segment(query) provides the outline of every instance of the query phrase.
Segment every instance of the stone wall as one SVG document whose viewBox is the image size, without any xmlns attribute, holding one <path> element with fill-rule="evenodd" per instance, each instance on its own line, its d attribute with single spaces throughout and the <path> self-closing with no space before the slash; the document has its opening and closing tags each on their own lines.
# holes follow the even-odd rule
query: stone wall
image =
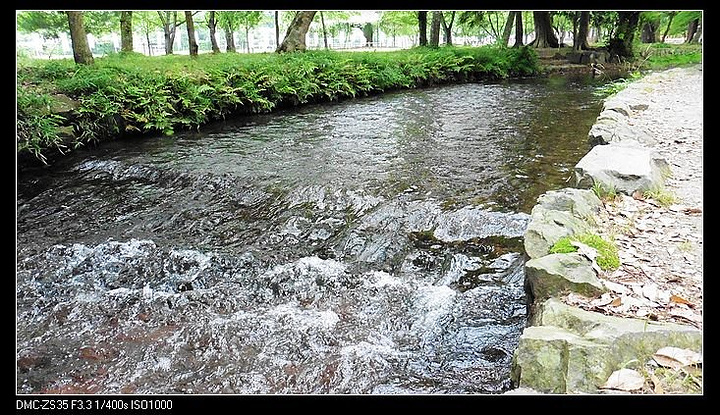
<svg viewBox="0 0 720 415">
<path fill-rule="evenodd" d="M 527 393 L 551 393 L 555 394 L 596 393 L 612 373 L 634 359 L 640 362 L 647 362 L 659 348 L 669 346 L 699 350 L 702 345 L 702 332 L 694 327 L 636 319 L 615 317 L 584 310 L 564 304 L 559 298 L 569 292 L 592 297 L 606 290 L 592 261 L 581 253 L 551 254 L 550 249 L 561 237 L 594 231 L 596 217 L 603 204 L 591 187 L 629 194 L 662 188 L 668 167 L 667 163 L 648 147 L 654 140 L 647 132 L 633 125 L 633 115 L 648 108 L 647 104 L 633 101 L 632 96 L 621 92 L 606 101 L 603 109 L 587 136 L 594 147 L 575 167 L 575 188 L 567 188 L 542 194 L 532 211 L 524 242 L 529 259 L 526 263 L 526 289 L 530 298 L 530 324 L 524 331 L 514 355 L 512 376 L 515 387 Z"/>
</svg>

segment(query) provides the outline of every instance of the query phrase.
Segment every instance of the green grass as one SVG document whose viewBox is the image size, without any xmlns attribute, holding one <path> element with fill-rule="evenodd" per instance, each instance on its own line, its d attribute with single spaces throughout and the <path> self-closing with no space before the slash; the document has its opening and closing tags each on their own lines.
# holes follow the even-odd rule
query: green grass
<svg viewBox="0 0 720 415">
<path fill-rule="evenodd" d="M 698 44 L 683 44 L 675 45 L 659 43 L 651 44 L 639 44 L 635 45 L 634 49 L 638 59 L 642 61 L 641 69 L 646 70 L 658 70 L 702 63 L 702 45 Z"/>
<path fill-rule="evenodd" d="M 656 188 L 644 192 L 643 195 L 644 197 L 653 199 L 657 202 L 663 207 L 668 207 L 673 204 L 677 203 L 678 199 L 672 192 L 663 188 Z"/>
<path fill-rule="evenodd" d="M 702 63 L 702 46 L 695 44 L 691 45 L 683 44 L 678 45 L 661 43 L 644 44 L 638 42 L 633 45 L 635 59 L 631 62 L 626 63 L 628 75 L 608 83 L 596 87 L 594 93 L 599 96 L 606 98 L 616 94 L 627 87 L 630 83 L 643 77 L 646 72 L 650 70 L 660 70 L 697 64 Z"/>
<path fill-rule="evenodd" d="M 561 238 L 550 248 L 550 253 L 568 253 L 575 252 L 579 249 L 571 244 L 572 241 L 580 242 L 597 250 L 598 254 L 596 261 L 599 267 L 604 270 L 613 270 L 618 268 L 620 264 L 617 247 L 614 243 L 607 241 L 598 235 L 590 233 L 585 233 Z"/>
<path fill-rule="evenodd" d="M 594 182 L 592 188 L 593 191 L 597 197 L 603 201 L 609 202 L 613 202 L 618 196 L 617 191 L 614 186 L 610 185 L 605 185 L 598 182 Z"/>
<path fill-rule="evenodd" d="M 392 90 L 450 83 L 490 80 L 538 74 L 537 54 L 530 48 L 462 47 L 443 47 L 438 49 L 422 48 L 388 52 L 357 52 L 311 51 L 304 53 L 276 54 L 272 53 L 250 54 L 225 53 L 219 54 L 203 54 L 195 58 L 177 55 L 150 57 L 135 53 L 116 54 L 96 59 L 93 66 L 76 65 L 70 60 L 47 61 L 18 59 L 18 154 L 29 153 L 42 160 L 45 153 L 60 148 L 70 149 L 88 142 L 113 138 L 126 133 L 158 133 L 171 134 L 182 129 L 198 128 L 205 123 L 221 119 L 230 114 L 269 112 L 281 107 L 355 98 Z M 49 94 L 63 94 L 80 102 L 80 107 L 70 120 L 46 120 L 49 113 L 41 102 L 50 99 Z M 54 126 L 72 125 L 79 136 L 72 142 L 62 142 Z"/>
</svg>

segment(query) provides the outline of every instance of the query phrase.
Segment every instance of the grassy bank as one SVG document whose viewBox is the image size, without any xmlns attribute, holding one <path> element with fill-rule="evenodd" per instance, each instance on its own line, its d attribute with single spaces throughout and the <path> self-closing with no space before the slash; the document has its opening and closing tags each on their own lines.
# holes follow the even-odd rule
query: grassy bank
<svg viewBox="0 0 720 415">
<path fill-rule="evenodd" d="M 29 61 L 18 64 L 17 109 L 17 147 L 19 156 L 32 156 L 43 161 L 51 154 L 68 151 L 90 142 L 114 138 L 126 134 L 162 133 L 169 134 L 181 129 L 196 128 L 230 114 L 268 112 L 280 107 L 343 99 L 379 93 L 384 91 L 440 84 L 533 75 L 538 72 L 537 56 L 532 49 L 442 47 L 438 49 L 417 48 L 390 52 L 350 52 L 316 51 L 299 54 L 234 54 L 202 55 L 195 59 L 185 56 L 146 57 L 138 54 L 120 55 L 98 58 L 93 66 L 77 66 L 71 61 Z M 74 108 L 70 111 L 58 112 L 55 97 L 59 94 L 69 97 Z"/>
<path fill-rule="evenodd" d="M 640 69 L 649 70 L 659 70 L 682 66 L 702 63 L 702 45 L 696 44 L 683 44 L 675 45 L 660 43 L 655 43 L 651 44 L 638 44 L 635 46 L 636 56 L 636 60 L 639 64 Z"/>
</svg>

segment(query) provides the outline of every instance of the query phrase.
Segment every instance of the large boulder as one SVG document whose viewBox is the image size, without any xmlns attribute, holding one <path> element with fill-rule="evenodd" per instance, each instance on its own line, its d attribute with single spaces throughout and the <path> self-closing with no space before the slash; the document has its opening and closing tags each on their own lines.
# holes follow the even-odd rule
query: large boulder
<svg viewBox="0 0 720 415">
<path fill-rule="evenodd" d="M 653 145 L 657 143 L 655 139 L 643 129 L 630 127 L 626 117 L 620 112 L 616 111 L 603 111 L 589 131 L 588 135 L 588 139 L 591 145 L 602 145 L 633 140 L 642 143 L 649 145 Z"/>
<path fill-rule="evenodd" d="M 580 187 L 590 187 L 595 184 L 631 195 L 636 191 L 641 192 L 662 187 L 664 181 L 663 170 L 667 168 L 667 163 L 652 151 L 635 141 L 626 141 L 622 142 L 596 146 L 578 162 L 575 168 L 576 185 Z"/>
<path fill-rule="evenodd" d="M 528 260 L 525 265 L 526 283 L 535 301 L 557 296 L 569 292 L 575 292 L 590 297 L 603 293 L 605 289 L 599 279 L 591 261 L 579 253 L 559 253 Z"/>
<path fill-rule="evenodd" d="M 609 316 L 569 306 L 556 299 L 549 299 L 543 303 L 535 318 L 536 325 L 525 328 L 513 358 L 512 377 L 516 387 L 528 388 L 545 393 L 597 393 L 598 389 L 613 372 L 634 359 L 642 364 L 650 359 L 660 348 L 669 346 L 687 349 L 702 352 L 702 331 L 692 327 L 676 324 Z"/>
<path fill-rule="evenodd" d="M 524 235 L 524 247 L 527 254 L 530 258 L 537 258 L 548 254 L 551 247 L 562 237 L 585 232 L 592 230 L 595 216 L 601 205 L 601 201 L 592 191 L 585 189 L 574 189 L 567 188 L 556 191 L 549 191 L 538 197 L 538 204 L 532 209 L 530 220 Z"/>
</svg>

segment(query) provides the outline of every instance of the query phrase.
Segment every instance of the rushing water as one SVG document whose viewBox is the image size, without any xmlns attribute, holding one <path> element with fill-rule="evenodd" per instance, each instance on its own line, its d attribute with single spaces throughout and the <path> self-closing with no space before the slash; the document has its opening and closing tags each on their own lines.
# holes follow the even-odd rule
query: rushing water
<svg viewBox="0 0 720 415">
<path fill-rule="evenodd" d="M 565 186 L 575 163 L 588 151 L 587 134 L 602 105 L 589 85 L 560 78 L 492 84 L 470 84 L 397 92 L 369 98 L 234 119 L 173 136 L 111 142 L 91 151 L 73 153 L 49 168 L 23 171 L 18 174 L 17 227 L 17 392 L 28 393 L 498 393 L 509 389 L 511 357 L 526 320 L 522 240 L 531 207 L 541 192 Z"/>
</svg>

